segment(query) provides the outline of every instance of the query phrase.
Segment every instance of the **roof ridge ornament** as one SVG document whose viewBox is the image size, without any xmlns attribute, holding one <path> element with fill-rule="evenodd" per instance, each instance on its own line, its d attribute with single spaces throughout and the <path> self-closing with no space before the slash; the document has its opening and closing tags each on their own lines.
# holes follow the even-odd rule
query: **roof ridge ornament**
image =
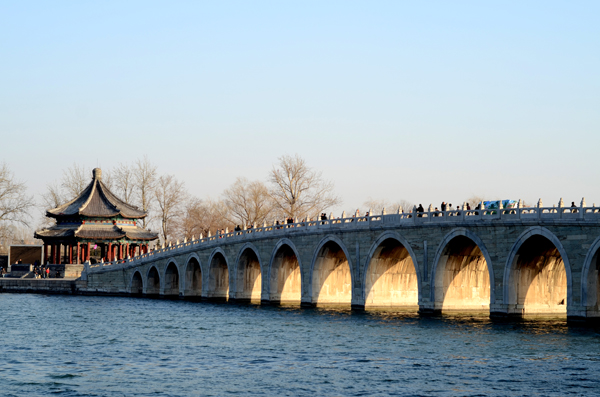
<svg viewBox="0 0 600 397">
<path fill-rule="evenodd" d="M 94 168 L 92 171 L 92 179 L 101 180 L 102 178 L 102 170 L 99 168 Z"/>
</svg>

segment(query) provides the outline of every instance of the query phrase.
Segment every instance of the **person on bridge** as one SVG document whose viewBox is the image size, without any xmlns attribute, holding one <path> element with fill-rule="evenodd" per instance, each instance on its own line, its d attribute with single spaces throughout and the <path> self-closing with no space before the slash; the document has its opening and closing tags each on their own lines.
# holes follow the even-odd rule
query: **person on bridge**
<svg viewBox="0 0 600 397">
<path fill-rule="evenodd" d="M 417 209 L 417 213 L 420 213 L 416 216 L 418 217 L 422 217 L 422 213 L 424 212 L 424 208 L 423 208 L 422 204 L 419 204 L 418 208 Z"/>
<path fill-rule="evenodd" d="M 321 213 L 320 217 L 321 221 L 326 221 L 327 219 L 326 213 Z M 325 224 L 325 222 L 321 222 L 321 224 Z"/>
<path fill-rule="evenodd" d="M 445 202 L 442 202 L 441 205 L 441 211 L 445 212 L 447 210 L 447 206 Z"/>
</svg>

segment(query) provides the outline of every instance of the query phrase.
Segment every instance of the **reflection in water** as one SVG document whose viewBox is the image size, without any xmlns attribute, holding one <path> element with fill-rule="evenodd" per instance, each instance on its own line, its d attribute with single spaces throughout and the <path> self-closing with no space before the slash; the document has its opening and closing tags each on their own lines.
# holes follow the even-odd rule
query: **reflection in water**
<svg viewBox="0 0 600 397">
<path fill-rule="evenodd" d="M 414 312 L 372 311 L 354 312 L 349 309 L 281 307 L 124 298 L 0 294 L 0 303 L 3 307 L 0 331 L 4 337 L 3 353 L 0 357 L 0 381 L 5 395 L 182 395 L 264 394 L 269 395 L 536 395 L 597 394 L 600 389 L 596 374 L 600 371 L 600 339 L 597 332 L 589 328 L 567 326 L 564 320 L 539 320 L 512 322 L 495 322 L 486 317 L 471 314 L 421 318 Z"/>
</svg>

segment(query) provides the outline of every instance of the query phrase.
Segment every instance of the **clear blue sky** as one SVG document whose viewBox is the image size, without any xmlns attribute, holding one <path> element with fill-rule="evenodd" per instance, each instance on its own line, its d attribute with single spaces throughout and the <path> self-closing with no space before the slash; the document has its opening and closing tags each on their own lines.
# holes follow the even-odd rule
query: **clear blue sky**
<svg viewBox="0 0 600 397">
<path fill-rule="evenodd" d="M 138 1 L 66 2 L 2 1 L 0 5 L 0 156 L 36 195 L 73 163 L 108 169 L 147 154 L 161 172 L 177 175 L 193 195 L 216 197 L 239 176 L 263 180 L 280 155 L 298 153 L 335 184 L 347 210 L 361 205 L 367 198 L 433 203 L 462 201 L 473 194 L 535 202 L 541 197 L 548 206 L 563 199 L 600 203 L 600 1 L 459 2 L 343 1 L 263 2 Z"/>
</svg>

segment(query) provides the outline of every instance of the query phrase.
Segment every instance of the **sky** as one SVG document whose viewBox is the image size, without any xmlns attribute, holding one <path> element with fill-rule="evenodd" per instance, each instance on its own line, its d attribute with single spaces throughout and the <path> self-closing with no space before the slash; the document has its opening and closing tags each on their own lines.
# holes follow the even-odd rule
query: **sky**
<svg viewBox="0 0 600 397">
<path fill-rule="evenodd" d="M 239 177 L 265 181 L 280 156 L 298 154 L 331 181 L 344 203 L 334 211 L 361 207 L 368 198 L 438 205 L 443 201 L 458 203 L 474 195 L 495 199 L 521 199 L 534 204 L 541 197 L 545 205 L 582 200 L 600 205 L 600 2 L 526 1 L 450 1 L 411 2 L 405 1 L 216 1 L 80 1 L 0 1 L 0 162 L 6 162 L 19 180 L 27 184 L 30 194 L 38 196 L 72 164 L 108 169 L 148 156 L 162 174 L 174 174 L 197 198 L 217 197 Z"/>
</svg>

